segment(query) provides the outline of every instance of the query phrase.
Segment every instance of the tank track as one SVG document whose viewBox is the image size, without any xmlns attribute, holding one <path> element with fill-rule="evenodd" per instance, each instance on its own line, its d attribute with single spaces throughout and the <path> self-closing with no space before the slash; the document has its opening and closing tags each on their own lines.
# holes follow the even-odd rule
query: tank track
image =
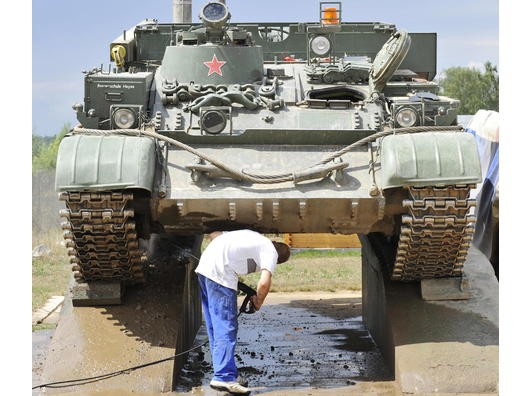
<svg viewBox="0 0 530 396">
<path fill-rule="evenodd" d="M 469 198 L 471 189 L 473 185 L 438 187 L 409 187 L 408 191 L 411 198 L 403 201 L 403 206 L 408 209 L 408 214 L 402 216 L 402 224 L 397 249 L 395 262 L 391 275 L 392 280 L 405 281 L 411 281 L 429 278 L 448 277 L 461 277 L 463 273 L 463 268 L 474 232 L 475 216 L 470 214 L 470 209 L 476 205 L 476 201 Z"/>
<path fill-rule="evenodd" d="M 139 248 L 139 244 L 134 217 L 134 210 L 129 208 L 129 202 L 134 199 L 133 193 L 113 192 L 64 192 L 59 195 L 60 199 L 65 201 L 66 209 L 60 210 L 60 215 L 66 219 L 62 226 L 75 279 L 79 282 L 94 281 L 121 281 L 131 284 L 144 282 L 144 263 L 146 259 Z"/>
</svg>

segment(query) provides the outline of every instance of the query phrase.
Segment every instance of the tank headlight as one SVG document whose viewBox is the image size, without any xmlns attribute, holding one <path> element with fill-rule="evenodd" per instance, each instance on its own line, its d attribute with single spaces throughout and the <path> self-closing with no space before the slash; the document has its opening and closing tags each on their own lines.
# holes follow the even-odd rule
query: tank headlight
<svg viewBox="0 0 530 396">
<path fill-rule="evenodd" d="M 126 108 L 120 108 L 113 113 L 113 119 L 114 123 L 118 128 L 123 129 L 127 129 L 132 128 L 136 121 L 135 113 L 131 110 Z"/>
<path fill-rule="evenodd" d="M 226 6 L 226 5 L 220 2 L 211 2 L 206 5 L 202 9 L 199 17 L 203 22 L 207 26 L 218 29 L 222 27 L 230 17 L 230 15 Z"/>
<path fill-rule="evenodd" d="M 227 124 L 227 116 L 223 111 L 219 110 L 209 110 L 204 112 L 201 116 L 201 126 L 204 131 L 210 134 L 218 134 L 222 132 L 225 128 Z"/>
<path fill-rule="evenodd" d="M 329 39 L 327 37 L 323 36 L 318 36 L 314 38 L 313 38 L 311 42 L 311 48 L 312 52 L 318 56 L 326 56 L 330 51 L 331 47 L 331 43 Z"/>
<path fill-rule="evenodd" d="M 400 127 L 411 127 L 417 124 L 418 117 L 417 113 L 414 109 L 410 108 L 402 108 L 396 113 L 395 117 L 396 121 Z"/>
</svg>

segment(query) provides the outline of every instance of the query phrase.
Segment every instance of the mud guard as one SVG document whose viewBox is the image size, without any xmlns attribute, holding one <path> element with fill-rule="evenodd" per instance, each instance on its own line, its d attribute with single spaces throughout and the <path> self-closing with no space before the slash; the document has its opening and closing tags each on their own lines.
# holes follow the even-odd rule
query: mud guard
<svg viewBox="0 0 530 396">
<path fill-rule="evenodd" d="M 381 152 L 381 167 L 382 175 L 381 185 L 383 189 L 408 186 L 430 186 L 480 183 L 482 179 L 480 161 L 476 144 L 472 134 L 464 133 L 426 132 L 413 134 L 393 135 L 383 138 Z"/>
<path fill-rule="evenodd" d="M 67 191 L 100 190 L 108 190 L 136 188 L 152 191 L 155 172 L 156 151 L 154 140 L 146 137 L 118 136 L 97 136 L 75 135 L 64 138 L 59 147 L 56 170 L 56 182 L 55 187 L 57 192 Z"/>
</svg>

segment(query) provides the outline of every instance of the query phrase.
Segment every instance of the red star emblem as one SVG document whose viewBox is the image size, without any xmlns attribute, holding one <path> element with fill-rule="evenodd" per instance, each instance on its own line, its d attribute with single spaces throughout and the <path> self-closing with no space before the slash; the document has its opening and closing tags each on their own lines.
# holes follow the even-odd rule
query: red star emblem
<svg viewBox="0 0 530 396">
<path fill-rule="evenodd" d="M 209 76 L 215 73 L 221 76 L 222 76 L 222 72 L 221 67 L 228 62 L 224 61 L 219 61 L 216 56 L 215 53 L 211 61 L 203 62 L 204 65 L 209 68 L 208 76 Z"/>
</svg>

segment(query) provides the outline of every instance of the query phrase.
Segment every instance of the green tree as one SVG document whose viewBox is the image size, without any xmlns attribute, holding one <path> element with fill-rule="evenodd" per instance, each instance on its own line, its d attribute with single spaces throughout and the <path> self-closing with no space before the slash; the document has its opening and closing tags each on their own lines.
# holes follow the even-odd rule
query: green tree
<svg viewBox="0 0 530 396">
<path fill-rule="evenodd" d="M 33 158 L 42 150 L 42 146 L 45 144 L 43 138 L 40 136 L 36 135 L 32 135 L 32 158 Z"/>
<path fill-rule="evenodd" d="M 444 76 L 440 81 L 440 85 L 442 89 L 442 93 L 447 96 L 460 99 L 461 103 L 459 114 L 474 114 L 480 109 L 492 110 L 499 111 L 499 77 L 497 67 L 491 64 L 491 62 L 484 63 L 484 73 L 475 68 L 459 67 L 452 67 L 445 70 Z"/>
<path fill-rule="evenodd" d="M 489 62 L 486 62 L 484 66 L 485 66 L 485 73 L 483 74 L 483 78 L 485 82 L 486 89 L 485 90 L 485 101 L 486 109 L 499 111 L 499 77 L 497 67 L 493 65 Z"/>
<path fill-rule="evenodd" d="M 56 161 L 59 145 L 64 136 L 71 130 L 70 124 L 64 124 L 60 132 L 52 138 L 51 143 L 49 139 L 34 135 L 32 137 L 32 165 L 33 171 L 45 169 L 54 169 L 56 165 Z"/>
</svg>

